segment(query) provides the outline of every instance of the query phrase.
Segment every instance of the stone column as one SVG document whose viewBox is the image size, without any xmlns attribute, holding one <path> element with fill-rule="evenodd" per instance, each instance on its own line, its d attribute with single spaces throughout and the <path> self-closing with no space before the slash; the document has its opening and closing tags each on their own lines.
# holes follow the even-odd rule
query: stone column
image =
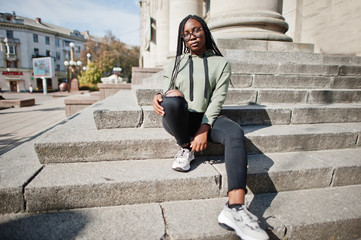
<svg viewBox="0 0 361 240">
<path fill-rule="evenodd" d="M 175 56 L 177 44 L 178 30 L 179 24 L 181 20 L 190 14 L 194 15 L 198 15 L 202 17 L 203 13 L 203 1 L 201 0 L 170 0 L 169 5 L 169 57 L 171 57 Z"/>
<path fill-rule="evenodd" d="M 284 34 L 288 29 L 288 25 L 285 21 L 282 15 L 282 8 L 283 0 L 277 0 L 212 0 L 210 3 L 210 11 L 208 25 L 215 39 L 232 39 L 236 38 L 258 40 L 288 41 L 289 43 L 293 39 Z"/>
<path fill-rule="evenodd" d="M 159 0 L 156 16 L 156 33 L 157 49 L 157 53 L 156 64 L 155 62 L 156 67 L 160 67 L 164 66 L 167 62 L 167 61 L 169 46 L 169 0 Z"/>
</svg>

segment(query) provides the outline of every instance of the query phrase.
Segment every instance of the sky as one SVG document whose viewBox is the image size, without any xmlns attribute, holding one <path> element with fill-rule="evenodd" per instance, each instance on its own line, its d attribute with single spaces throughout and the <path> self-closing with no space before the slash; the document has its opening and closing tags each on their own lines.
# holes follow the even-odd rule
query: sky
<svg viewBox="0 0 361 240">
<path fill-rule="evenodd" d="M 100 37 L 105 36 L 110 30 L 114 36 L 122 42 L 135 46 L 139 46 L 140 42 L 139 24 L 140 20 L 140 9 L 138 5 L 139 0 L 0 0 L 0 12 L 5 13 L 11 13 L 15 11 L 17 15 L 34 19 L 38 17 L 42 19 L 42 22 L 47 23 L 82 32 L 89 30 L 90 34 Z"/>
</svg>

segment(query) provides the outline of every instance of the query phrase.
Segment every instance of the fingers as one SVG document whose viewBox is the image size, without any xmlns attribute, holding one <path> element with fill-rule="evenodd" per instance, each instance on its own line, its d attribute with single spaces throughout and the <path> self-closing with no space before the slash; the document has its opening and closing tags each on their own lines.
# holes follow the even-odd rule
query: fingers
<svg viewBox="0 0 361 240">
<path fill-rule="evenodd" d="M 191 143 L 190 147 L 192 152 L 197 152 L 205 150 L 207 147 L 207 142 L 199 142 L 195 140 L 196 141 L 191 142 Z"/>
<path fill-rule="evenodd" d="M 201 124 L 201 125 L 194 138 L 190 146 L 193 152 L 198 151 L 202 151 L 206 149 L 207 147 L 207 138 L 208 132 L 210 128 L 210 125 L 206 124 Z"/>
<path fill-rule="evenodd" d="M 163 101 L 162 95 L 160 94 L 158 94 L 154 96 L 152 104 L 153 104 L 154 111 L 158 114 L 162 116 L 164 116 L 165 112 L 164 113 L 164 109 L 159 103 Z"/>
</svg>

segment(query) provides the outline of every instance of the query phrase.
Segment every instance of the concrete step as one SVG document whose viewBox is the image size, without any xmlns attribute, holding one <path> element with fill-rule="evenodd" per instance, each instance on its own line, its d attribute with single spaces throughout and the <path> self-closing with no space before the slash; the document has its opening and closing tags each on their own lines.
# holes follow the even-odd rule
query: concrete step
<svg viewBox="0 0 361 240">
<path fill-rule="evenodd" d="M 26 210 L 30 212 L 89 207 L 111 206 L 128 204 L 211 198 L 222 196 L 227 196 L 227 176 L 224 162 L 221 157 L 212 157 L 204 158 L 200 157 L 192 165 L 191 171 L 187 173 L 174 172 L 171 167 L 173 159 L 167 159 L 159 160 L 155 159 L 132 161 L 120 161 L 89 163 L 59 164 L 46 165 L 42 170 L 25 188 L 24 194 L 26 201 Z M 322 188 L 332 186 L 339 186 L 361 184 L 361 161 L 358 157 L 361 153 L 361 149 L 351 149 L 347 150 L 338 150 L 314 152 L 305 152 L 262 154 L 249 156 L 249 175 L 248 187 L 251 193 L 260 193 L 290 191 L 311 188 Z"/>
<path fill-rule="evenodd" d="M 142 110 L 137 103 L 136 96 L 132 90 L 125 90 L 123 89 L 112 95 L 103 100 L 101 105 L 95 106 L 93 109 L 93 115 L 89 118 L 93 118 L 97 129 L 111 128 L 109 126 L 115 126 L 125 128 L 130 128 L 139 127 L 142 121 L 143 115 Z"/>
<path fill-rule="evenodd" d="M 85 239 L 89 240 L 104 239 L 130 239 L 134 240 L 155 239 L 160 240 L 165 234 L 165 226 L 161 208 L 159 203 L 151 203 L 153 204 L 130 205 L 114 207 L 89 208 L 64 211 L 56 211 L 49 213 L 24 213 L 0 215 L 0 225 L 1 239 L 45 239 L 49 240 L 66 239 Z"/>
<path fill-rule="evenodd" d="M 132 203 L 133 202 L 148 202 L 155 199 L 176 199 L 201 198 L 219 196 L 226 196 L 227 188 L 227 176 L 222 156 L 197 157 L 196 161 L 192 163 L 192 170 L 188 173 L 181 173 L 171 170 L 172 159 L 158 159 L 131 161 L 117 161 L 93 163 L 54 164 L 42 166 L 39 162 L 33 147 L 34 139 L 1 156 L 0 189 L 0 214 L 16 212 L 44 210 L 57 207 L 66 208 Z M 249 155 L 248 186 L 249 192 L 257 193 L 289 191 L 299 189 L 351 185 L 361 183 L 360 173 L 361 165 L 360 159 L 361 149 L 348 149 L 284 153 L 272 153 Z M 174 186 L 180 186 L 178 191 L 168 190 Z M 129 187 L 135 191 L 130 192 Z M 147 197 L 142 196 L 146 193 Z"/>
<path fill-rule="evenodd" d="M 361 122 L 361 104 L 343 104 L 321 105 L 297 104 L 298 105 L 282 104 L 268 104 L 264 105 L 224 106 L 222 107 L 221 114 L 226 116 L 241 125 L 277 125 L 300 124 L 329 123 Z M 143 121 L 141 126 L 145 128 L 151 128 L 162 127 L 162 118 L 154 112 L 153 106 L 142 106 L 143 114 Z M 126 113 L 119 111 L 121 115 L 117 117 L 115 112 L 111 115 L 116 119 L 120 119 Z M 119 120 L 116 125 L 104 124 L 109 128 L 119 128 Z M 105 117 L 103 121 L 107 121 Z"/>
<path fill-rule="evenodd" d="M 218 47 L 223 50 L 226 49 L 239 49 L 253 51 L 265 51 L 288 52 L 292 52 L 313 53 L 314 51 L 314 44 L 300 43 L 289 42 L 273 41 L 252 40 L 238 39 L 218 39 L 217 42 Z"/>
<path fill-rule="evenodd" d="M 352 103 L 361 103 L 361 89 L 282 89 L 260 88 L 229 88 L 225 104 L 226 105 L 255 104 L 277 103 L 318 104 Z M 157 92 L 161 92 L 161 89 L 141 88 L 135 90 L 139 106 L 151 106 L 154 96 Z"/>
<path fill-rule="evenodd" d="M 224 49 L 223 52 L 225 57 L 230 61 L 236 61 L 244 63 L 257 64 L 265 64 L 284 63 L 305 64 L 307 65 L 312 64 L 316 64 L 323 65 L 321 64 L 334 65 L 340 65 L 361 66 L 361 57 L 352 56 L 348 57 L 344 56 L 344 57 L 312 53 L 296 52 L 270 51 L 254 51 L 239 49 Z"/>
<path fill-rule="evenodd" d="M 68 117 L 91 105 L 95 103 L 100 100 L 100 97 L 97 95 L 92 95 L 89 94 L 85 95 L 78 95 L 69 97 L 65 99 L 64 98 L 65 108 L 65 115 Z"/>
<path fill-rule="evenodd" d="M 240 74 L 272 74 L 276 75 L 278 74 L 295 75 L 328 76 L 361 76 L 361 66 L 357 65 L 341 65 L 309 64 L 285 63 L 262 64 L 254 63 L 244 63 L 237 61 L 230 61 L 232 70 L 232 72 Z"/>
<path fill-rule="evenodd" d="M 0 216 L 0 231 L 5 239 L 61 239 L 65 238 L 88 239 L 170 239 L 174 240 L 187 239 L 239 239 L 233 231 L 228 231 L 218 226 L 217 218 L 228 198 L 213 198 L 198 200 L 176 201 L 146 204 L 127 205 L 114 207 L 91 208 L 45 213 L 31 213 L 9 214 Z M 352 240 L 361 238 L 361 231 L 359 227 L 361 223 L 361 209 L 358 201 L 361 197 L 361 185 L 350 186 L 253 195 L 247 195 L 250 210 L 259 218 L 261 227 L 266 230 L 271 239 L 339 239 Z"/>
<path fill-rule="evenodd" d="M 33 140 L 24 143 L 0 156 L 0 203 L 0 214 L 10 213 L 15 212 L 20 212 L 25 210 L 24 196 L 23 195 L 25 185 L 41 170 L 43 166 L 39 162 L 37 155 L 34 149 L 34 144 Z"/>
<path fill-rule="evenodd" d="M 275 89 L 361 89 L 361 76 L 303 76 L 291 75 L 251 74 L 238 74 L 234 73 L 231 77 L 232 84 L 236 88 L 269 88 L 271 87 Z M 232 86 L 229 87 L 232 89 Z"/>
<path fill-rule="evenodd" d="M 258 89 L 238 89 L 229 89 L 225 103 L 225 105 L 235 105 L 247 103 L 256 104 L 276 103 L 317 104 L 324 104 L 347 103 L 361 103 L 361 89 L 350 90 L 328 89 Z"/>
<path fill-rule="evenodd" d="M 173 137 L 161 128 L 150 128 L 144 129 L 140 128 L 130 129 L 112 129 L 94 130 L 86 128 L 72 128 L 65 125 L 45 134 L 37 139 L 34 145 L 39 159 L 42 164 L 55 163 L 90 162 L 116 160 L 147 159 L 168 158 L 173 157 L 178 148 Z M 247 149 L 249 153 L 272 152 L 307 151 L 331 149 L 354 148 L 360 146 L 361 123 L 337 123 L 335 124 L 312 124 L 260 126 L 244 126 L 246 138 Z M 208 155 L 223 155 L 223 147 L 218 144 L 209 144 L 208 149 L 202 153 Z"/>
<path fill-rule="evenodd" d="M 361 187 L 360 185 L 346 187 L 319 189 L 269 194 L 255 195 L 251 201 L 249 208 L 260 218 L 262 228 L 266 229 L 271 239 L 359 239 L 361 235 L 361 231 L 359 227 L 361 223 L 361 208 L 357 198 L 361 196 Z M 217 222 L 217 218 L 227 199 L 210 199 L 208 200 L 199 200 L 161 203 L 167 225 L 167 233 L 171 239 L 238 239 L 233 232 L 225 232 L 220 230 Z"/>
</svg>

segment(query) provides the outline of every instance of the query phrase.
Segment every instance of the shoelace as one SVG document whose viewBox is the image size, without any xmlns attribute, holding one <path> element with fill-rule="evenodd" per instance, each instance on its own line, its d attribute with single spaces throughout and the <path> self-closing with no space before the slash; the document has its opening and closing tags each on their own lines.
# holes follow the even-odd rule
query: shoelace
<svg viewBox="0 0 361 240">
<path fill-rule="evenodd" d="M 178 152 L 178 153 L 176 157 L 183 157 L 186 153 L 186 149 L 182 149 L 182 151 Z"/>
<path fill-rule="evenodd" d="M 181 164 L 187 164 L 189 161 L 189 151 L 186 149 L 182 149 L 182 151 L 178 152 L 177 156 L 176 157 L 177 162 Z"/>
</svg>

